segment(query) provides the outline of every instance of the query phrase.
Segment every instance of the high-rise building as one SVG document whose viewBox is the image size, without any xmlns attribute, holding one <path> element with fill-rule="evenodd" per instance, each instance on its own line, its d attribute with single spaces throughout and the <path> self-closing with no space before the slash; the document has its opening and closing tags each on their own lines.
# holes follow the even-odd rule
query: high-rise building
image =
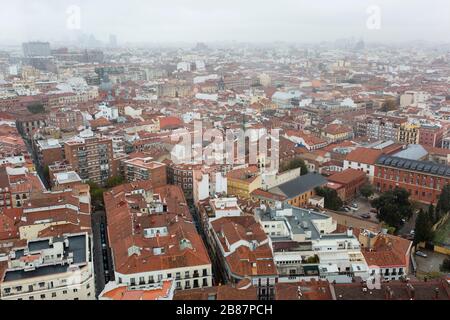
<svg viewBox="0 0 450 320">
<path fill-rule="evenodd" d="M 83 181 L 92 181 L 100 185 L 104 185 L 110 177 L 113 177 L 116 173 L 116 166 L 113 160 L 113 148 L 112 139 L 91 137 L 92 138 L 77 138 L 66 142 L 64 146 L 65 150 L 65 156 L 67 161 L 78 174 Z"/>
</svg>

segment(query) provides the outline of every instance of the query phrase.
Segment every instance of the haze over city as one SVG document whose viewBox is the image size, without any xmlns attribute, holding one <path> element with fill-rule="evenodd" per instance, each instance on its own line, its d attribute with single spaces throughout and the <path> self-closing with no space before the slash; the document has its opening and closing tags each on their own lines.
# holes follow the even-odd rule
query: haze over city
<svg viewBox="0 0 450 320">
<path fill-rule="evenodd" d="M 324 1 L 294 0 L 267 1 L 247 0 L 216 1 L 196 0 L 187 1 L 179 0 L 172 1 L 138 0 L 125 1 L 109 0 L 90 1 L 86 0 L 58 0 L 30 1 L 26 0 L 8 1 L 2 0 L 0 14 L 0 43 L 5 44 L 15 44 L 28 40 L 57 41 L 76 40 L 79 33 L 92 34 L 99 40 L 106 41 L 109 34 L 115 34 L 124 42 L 130 43 L 181 42 L 194 42 L 198 41 L 213 42 L 221 41 L 264 42 L 280 41 L 295 42 L 320 42 L 352 37 L 361 38 L 368 42 L 401 42 L 421 40 L 437 42 L 450 42 L 450 2 L 446 0 L 434 0 L 431 6 L 420 0 L 401 1 L 397 0 L 380 0 L 376 1 L 360 0 Z M 367 28 L 366 22 L 370 14 L 366 10 L 372 6 L 380 7 L 381 29 L 371 30 Z M 75 5 L 80 8 L 80 30 L 71 30 L 67 28 L 68 8 Z"/>
<path fill-rule="evenodd" d="M 141 304 L 128 308 L 112 303 L 100 310 L 102 318 L 119 308 L 131 319 L 142 305 L 145 317 L 156 318 L 155 310 L 186 320 L 189 316 L 205 319 L 220 315 L 256 318 L 275 315 L 277 319 L 305 318 L 321 320 L 326 310 L 351 320 L 367 316 L 352 309 L 362 300 L 407 300 L 411 302 L 398 308 L 401 319 L 413 319 L 405 312 L 421 307 L 411 300 L 450 300 L 450 1 L 446 0 L 307 0 L 171 0 L 109 0 L 0 0 L 0 309 L 49 317 L 57 303 L 46 309 L 45 302 L 59 300 L 140 300 Z M 385 305 L 366 309 L 378 317 L 396 317 Z M 83 320 L 88 314 L 85 308 L 76 306 L 56 314 L 60 317 L 80 311 Z M 6 302 L 22 299 L 23 308 L 7 307 Z M 25 301 L 36 301 L 42 305 L 27 309 Z M 306 306 L 310 300 L 323 300 L 323 305 Z M 344 302 L 326 308 L 326 302 L 335 300 Z M 438 315 L 436 307 L 425 310 Z M 280 307 L 280 300 L 292 302 Z"/>
</svg>

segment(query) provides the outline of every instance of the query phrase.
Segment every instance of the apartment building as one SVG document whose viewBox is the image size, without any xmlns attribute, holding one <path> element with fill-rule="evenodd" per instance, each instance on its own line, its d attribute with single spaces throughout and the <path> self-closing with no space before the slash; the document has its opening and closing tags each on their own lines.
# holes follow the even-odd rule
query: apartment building
<svg viewBox="0 0 450 320">
<path fill-rule="evenodd" d="M 110 177 L 115 176 L 117 172 L 115 163 L 113 157 L 113 147 L 112 140 L 108 138 L 100 138 L 96 137 L 82 138 L 78 137 L 66 142 L 64 146 L 66 160 L 78 174 L 83 181 L 92 181 L 100 185 L 104 185 Z"/>
<path fill-rule="evenodd" d="M 367 136 L 371 140 L 382 140 L 386 141 L 390 140 L 397 141 L 401 125 L 407 122 L 406 118 L 387 116 L 381 117 L 370 117 L 362 121 L 357 122 L 357 131 L 359 136 Z"/>
<path fill-rule="evenodd" d="M 255 213 L 256 219 L 261 225 L 264 231 L 271 239 L 273 250 L 274 258 L 279 274 L 279 282 L 296 282 L 302 280 L 319 279 L 348 283 L 356 276 L 367 278 L 368 274 L 368 268 L 360 249 L 360 245 L 352 230 L 337 234 L 337 223 L 333 218 L 323 213 L 299 208 L 288 205 L 279 204 L 273 209 L 265 208 L 257 209 Z"/>
<path fill-rule="evenodd" d="M 153 188 L 150 181 L 140 181 L 122 185 L 104 193 L 105 204 L 107 217 L 107 230 L 109 242 L 112 252 L 115 281 L 118 285 L 125 284 L 133 288 L 158 283 L 165 280 L 174 280 L 176 290 L 195 288 L 208 287 L 212 285 L 212 271 L 211 262 L 201 238 L 192 220 L 183 192 L 179 186 L 168 185 L 161 187 Z"/>
<path fill-rule="evenodd" d="M 382 232 L 378 233 L 374 233 L 368 230 L 364 230 L 359 235 L 359 240 L 363 249 L 362 252 L 366 260 L 369 267 L 369 272 L 371 276 L 378 274 L 382 279 L 391 281 L 394 280 L 399 280 L 403 277 L 407 276 L 410 272 L 410 257 L 412 246 L 412 241 Z"/>
<path fill-rule="evenodd" d="M 435 125 L 421 125 L 419 129 L 419 138 L 418 142 L 420 145 L 434 147 L 438 147 L 438 148 L 442 146 L 442 144 L 444 136 L 447 132 L 447 128 L 443 126 Z"/>
<path fill-rule="evenodd" d="M 87 233 L 80 233 L 55 237 L 38 238 L 28 241 L 25 245 L 12 248 L 9 254 L 0 253 L 0 263 L 5 263 L 5 269 L 0 268 L 0 299 L 6 300 L 95 300 L 95 284 L 91 242 Z"/>
<path fill-rule="evenodd" d="M 397 140 L 400 142 L 407 144 L 417 144 L 419 141 L 419 133 L 420 125 L 416 124 L 409 123 L 405 123 L 400 126 Z"/>
<path fill-rule="evenodd" d="M 270 238 L 264 232 L 253 216 L 235 216 L 233 217 L 224 217 L 210 221 L 210 237 L 211 245 L 215 247 L 216 255 L 220 261 L 227 282 L 236 284 L 242 281 L 257 287 L 259 300 L 269 300 L 274 298 L 274 288 L 278 275 L 277 269 L 273 257 Z"/>
<path fill-rule="evenodd" d="M 372 182 L 375 174 L 375 164 L 378 158 L 383 154 L 382 150 L 367 148 L 357 148 L 349 153 L 344 160 L 344 170 L 349 169 L 359 170 L 365 172 L 370 182 Z"/>
<path fill-rule="evenodd" d="M 154 161 L 152 157 L 137 157 L 131 159 L 123 160 L 122 165 L 126 181 L 130 182 L 144 180 L 151 180 L 154 187 L 163 186 L 167 184 L 167 179 L 166 164 Z"/>
<path fill-rule="evenodd" d="M 249 167 L 237 169 L 231 171 L 227 173 L 227 189 L 228 195 L 236 196 L 248 199 L 253 191 L 261 187 L 261 176 L 259 170 L 257 166 L 249 166 Z"/>
</svg>

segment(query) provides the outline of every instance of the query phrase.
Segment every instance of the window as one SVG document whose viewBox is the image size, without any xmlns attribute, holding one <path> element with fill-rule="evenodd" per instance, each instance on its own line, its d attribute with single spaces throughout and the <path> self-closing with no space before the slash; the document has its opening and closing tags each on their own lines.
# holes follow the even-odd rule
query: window
<svg viewBox="0 0 450 320">
<path fill-rule="evenodd" d="M 53 292 L 52 294 L 52 298 L 55 298 L 56 296 L 56 292 Z"/>
<path fill-rule="evenodd" d="M 46 295 L 45 297 L 45 294 L 41 294 L 40 297 L 41 299 L 45 299 Z"/>
</svg>

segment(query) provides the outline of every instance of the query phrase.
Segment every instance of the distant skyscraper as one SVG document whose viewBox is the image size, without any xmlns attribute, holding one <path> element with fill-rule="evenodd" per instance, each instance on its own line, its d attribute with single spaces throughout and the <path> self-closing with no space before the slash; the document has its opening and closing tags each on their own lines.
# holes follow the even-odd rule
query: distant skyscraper
<svg viewBox="0 0 450 320">
<path fill-rule="evenodd" d="M 28 43 L 23 43 L 22 48 L 23 46 L 23 52 L 25 57 L 46 57 L 51 55 L 50 43 L 46 42 L 26 42 Z"/>
<path fill-rule="evenodd" d="M 110 47 L 117 47 L 118 43 L 117 38 L 117 36 L 112 34 L 109 37 L 109 43 Z"/>
</svg>

